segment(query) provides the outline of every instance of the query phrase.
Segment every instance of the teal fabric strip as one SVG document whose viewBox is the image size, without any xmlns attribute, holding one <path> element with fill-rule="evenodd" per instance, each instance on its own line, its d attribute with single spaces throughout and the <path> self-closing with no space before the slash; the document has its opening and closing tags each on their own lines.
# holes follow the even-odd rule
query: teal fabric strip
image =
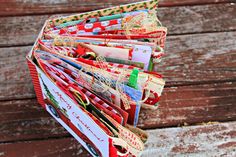
<svg viewBox="0 0 236 157">
<path fill-rule="evenodd" d="M 99 21 L 99 22 L 104 21 L 106 21 L 116 19 L 122 18 L 128 15 L 137 14 L 135 13 L 143 12 L 147 12 L 147 10 L 139 10 L 141 11 L 136 11 L 127 13 L 115 14 L 116 15 L 107 16 L 96 18 L 89 18 L 88 20 L 89 22 L 87 23 L 93 23 Z M 82 20 L 72 21 L 58 25 L 58 26 L 55 27 L 58 28 L 58 29 L 66 27 L 71 26 L 82 23 L 84 20 L 84 19 Z"/>
</svg>

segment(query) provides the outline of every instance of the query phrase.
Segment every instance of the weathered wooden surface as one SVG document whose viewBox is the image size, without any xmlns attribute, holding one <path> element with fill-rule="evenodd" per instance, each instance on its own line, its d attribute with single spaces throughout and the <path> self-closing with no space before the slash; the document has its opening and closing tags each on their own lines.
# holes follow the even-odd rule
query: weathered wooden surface
<svg viewBox="0 0 236 157">
<path fill-rule="evenodd" d="M 75 139 L 71 138 L 63 138 L 59 139 L 42 140 L 38 141 L 29 141 L 16 143 L 12 143 L 0 144 L 0 156 L 15 157 L 71 157 L 73 156 L 88 157 L 90 156 L 85 150 Z"/>
<path fill-rule="evenodd" d="M 30 99 L 26 100 L 19 100 L 7 101 L 1 102 L 0 107 L 1 105 L 0 116 L 0 142 L 11 141 L 23 140 L 30 139 L 44 139 L 49 137 L 53 137 L 68 136 L 68 134 L 63 127 L 62 127 L 45 111 L 42 108 L 37 102 L 36 99 Z"/>
<path fill-rule="evenodd" d="M 166 49 L 166 55 L 160 65 L 157 65 L 156 70 L 157 71 L 164 75 L 168 87 L 173 86 L 180 85 L 197 84 L 215 82 L 219 82 L 236 81 L 236 32 L 222 32 L 220 33 L 209 33 L 189 35 L 185 35 L 171 36 L 167 38 Z M 0 48 L 0 96 L 0 100 L 4 100 L 28 98 L 33 98 L 35 97 L 25 58 L 31 47 L 32 46 L 26 46 L 22 47 Z"/>
<path fill-rule="evenodd" d="M 194 126 L 179 128 L 172 128 L 151 130 L 147 131 L 149 135 L 149 139 L 145 145 L 145 149 L 141 156 L 144 157 L 148 157 L 153 156 L 157 157 L 174 156 L 228 156 L 232 157 L 236 155 L 236 122 L 229 122 L 227 123 L 222 123 L 210 125 L 200 126 Z M 79 144 L 73 138 L 67 137 L 69 138 L 53 139 L 21 142 L 15 143 L 10 143 L 0 144 L 0 156 L 19 157 L 19 156 L 26 157 L 43 157 L 47 156 L 54 157 L 62 156 L 60 157 L 77 156 L 84 157 L 89 156 Z"/>
<path fill-rule="evenodd" d="M 158 16 L 162 22 L 164 26 L 168 26 L 169 35 L 183 34 L 196 33 L 209 32 L 213 32 L 232 31 L 236 30 L 236 9 L 235 4 L 225 3 L 227 4 L 221 4 L 193 6 L 175 7 L 167 8 L 169 7 L 160 8 L 158 11 Z M 50 15 L 37 15 L 35 16 L 30 16 L 8 17 L 0 17 L 0 21 L 2 21 L 0 24 L 1 31 L 0 32 L 0 47 L 6 46 L 21 45 L 32 45 L 37 36 L 45 21 Z"/>
<path fill-rule="evenodd" d="M 203 0 L 205 1 L 199 0 L 160 0 L 159 8 L 160 7 L 164 6 L 166 7 L 179 6 L 194 5 L 201 5 L 210 4 L 214 4 L 219 3 L 217 4 L 224 3 L 235 3 L 235 0 Z"/>
<path fill-rule="evenodd" d="M 221 121 L 236 120 L 236 107 L 235 103 L 236 91 L 236 82 L 228 82 L 224 83 L 220 83 L 199 85 L 173 87 L 165 89 L 160 102 L 159 110 L 154 111 L 142 109 L 140 113 L 139 126 L 143 128 L 154 128 L 168 126 L 172 126 L 188 124 L 195 124 L 199 122 L 217 121 Z"/>
<path fill-rule="evenodd" d="M 26 61 L 26 55 L 30 50 L 33 46 L 25 46 L 23 47 L 14 47 L 0 48 L 0 100 L 1 100 L 22 99 L 35 97 L 35 93 L 34 92 L 33 87 L 29 73 Z"/>
<path fill-rule="evenodd" d="M 143 157 L 149 157 L 153 156 L 157 157 L 166 156 L 202 156 L 202 157 L 224 156 L 231 157 L 236 156 L 236 122 L 229 122 L 225 123 L 211 125 L 201 126 L 195 126 L 180 128 L 173 128 L 156 130 L 152 130 L 148 131 L 149 135 L 149 139 L 146 144 L 146 150 L 142 154 Z"/>
<path fill-rule="evenodd" d="M 167 84 L 158 110 L 152 111 L 143 109 L 140 114 L 139 127 L 152 130 L 148 130 L 150 137 L 142 156 L 236 156 L 236 122 L 226 122 L 236 120 L 236 6 L 233 0 L 208 0 L 204 1 L 190 0 L 161 0 L 158 15 L 163 24 L 167 26 L 169 30 L 166 47 L 166 56 L 156 70 L 162 73 L 167 80 Z M 0 106 L 0 156 L 8 157 L 21 156 L 28 157 L 53 156 L 89 156 L 85 150 L 52 118 L 37 104 L 25 59 L 25 55 L 30 49 L 45 20 L 53 14 L 71 13 L 90 10 L 137 1 L 118 0 L 114 1 L 84 1 L 62 0 L 54 1 L 48 0 L 44 1 L 2 0 L 0 4 Z M 220 121 L 225 123 L 206 126 L 193 126 L 181 128 L 175 128 L 179 125 L 197 124 L 211 121 Z M 162 129 L 156 128 L 173 126 L 174 128 Z"/>
<path fill-rule="evenodd" d="M 53 1 L 49 0 L 39 1 L 35 1 L 13 0 L 1 0 L 0 4 L 0 16 L 26 15 L 44 14 L 61 13 L 81 12 L 98 9 L 124 4 L 134 2 L 139 2 L 142 0 L 105 0 L 101 1 L 97 0 L 79 0 L 81 1 L 73 0 L 63 0 Z M 160 0 L 159 7 L 172 6 L 190 5 L 209 4 L 222 3 L 226 3 L 235 2 L 232 0 L 206 0 L 202 1 L 196 0 Z"/>
<path fill-rule="evenodd" d="M 167 38 L 166 49 L 165 48 L 166 54 L 159 66 L 158 64 L 156 70 L 162 73 L 169 83 L 167 86 L 180 84 L 179 85 L 189 84 L 188 83 L 196 84 L 211 82 L 223 82 L 228 80 L 235 81 L 236 79 L 236 32 L 224 32 L 222 33 L 210 33 L 186 35 L 171 36 Z"/>
<path fill-rule="evenodd" d="M 151 110 L 142 109 L 140 113 L 139 123 L 138 126 L 145 129 L 152 128 L 193 124 L 201 122 L 218 121 L 223 121 L 236 120 L 236 107 L 235 103 L 236 91 L 236 82 L 227 82 L 225 83 L 207 84 L 203 85 L 183 86 L 167 88 L 164 91 L 160 104 L 159 109 L 155 111 Z M 0 119 L 0 142 L 7 141 L 14 141 L 26 139 L 44 139 L 50 137 L 68 136 L 68 133 L 51 118 L 38 104 L 35 99 L 28 99 L 26 100 L 17 100 L 1 102 Z"/>
</svg>

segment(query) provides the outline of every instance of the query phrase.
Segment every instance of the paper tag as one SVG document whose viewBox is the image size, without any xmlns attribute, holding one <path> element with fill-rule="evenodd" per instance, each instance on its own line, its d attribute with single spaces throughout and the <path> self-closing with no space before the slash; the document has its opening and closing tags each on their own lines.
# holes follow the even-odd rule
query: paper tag
<svg viewBox="0 0 236 157">
<path fill-rule="evenodd" d="M 135 45 L 134 48 L 132 55 L 132 61 L 139 62 L 145 63 L 144 64 L 144 69 L 147 70 L 148 70 L 149 63 L 151 58 L 152 50 L 153 49 L 149 46 Z"/>
<path fill-rule="evenodd" d="M 127 60 L 129 57 L 129 49 L 120 48 L 110 47 L 100 46 L 85 44 L 88 48 L 92 49 L 93 51 L 99 55 L 106 57 L 115 58 Z"/>
</svg>

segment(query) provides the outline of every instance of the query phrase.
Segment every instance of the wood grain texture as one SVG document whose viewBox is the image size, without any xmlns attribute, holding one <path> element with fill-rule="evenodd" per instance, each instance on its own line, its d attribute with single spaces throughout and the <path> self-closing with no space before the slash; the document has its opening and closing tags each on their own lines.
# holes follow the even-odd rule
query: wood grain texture
<svg viewBox="0 0 236 157">
<path fill-rule="evenodd" d="M 159 6 L 162 7 L 168 7 L 179 6 L 194 5 L 200 5 L 209 4 L 224 3 L 235 3 L 235 1 L 233 0 L 202 0 L 204 1 L 200 0 L 160 0 Z"/>
<path fill-rule="evenodd" d="M 200 85 L 186 86 L 175 87 L 169 88 L 165 88 L 164 92 L 161 99 L 159 107 L 156 111 L 150 110 L 145 109 L 141 110 L 139 118 L 139 127 L 149 129 L 147 128 L 151 128 L 173 126 L 188 124 L 194 124 L 202 122 L 217 121 L 223 121 L 236 120 L 236 98 L 236 82 L 228 82 L 226 83 L 221 83 Z"/>
<path fill-rule="evenodd" d="M 222 32 L 231 30 L 236 30 L 236 3 L 233 3 L 229 4 L 221 4 L 197 6 L 174 7 L 168 8 L 160 8 L 158 11 L 157 15 L 162 23 L 168 28 L 169 35 L 184 34 L 200 33 L 209 32 Z"/>
<path fill-rule="evenodd" d="M 146 130 L 150 136 L 141 157 L 157 156 L 236 156 L 236 87 L 236 6 L 233 0 L 161 0 L 158 15 L 163 24 L 168 27 L 170 35 L 167 40 L 166 55 L 161 64 L 154 68 L 163 74 L 167 82 L 158 110 L 153 111 L 144 109 L 141 110 L 138 127 L 156 130 Z M 25 56 L 30 49 L 45 20 L 50 16 L 56 14 L 81 12 L 133 2 L 141 0 L 121 0 L 113 1 L 83 0 L 79 1 L 73 0 L 60 0 L 54 1 L 50 0 L 40 1 L 18 0 L 0 0 L 0 7 L 0 112 L 0 156 L 7 157 L 46 157 L 90 156 L 84 148 L 61 126 L 37 103 L 26 63 Z M 175 127 L 184 125 L 195 124 L 210 121 L 235 121 L 203 126 Z M 169 127 L 173 126 L 176 128 L 156 129 L 160 127 Z"/>
<path fill-rule="evenodd" d="M 35 97 L 34 90 L 33 88 L 31 79 L 27 65 L 25 55 L 30 51 L 31 47 L 32 46 L 26 46 L 24 47 L 16 47 L 0 48 L 0 100 L 1 100 L 22 99 Z"/>
<path fill-rule="evenodd" d="M 0 144 L 0 155 L 4 157 L 66 157 L 79 156 L 86 157 L 92 156 L 88 154 L 88 153 L 75 139 L 71 138 L 64 138 L 60 139 L 43 140 L 39 141 L 29 141 L 16 143 L 12 144 L 13 143 Z"/>
<path fill-rule="evenodd" d="M 145 145 L 145 149 L 141 156 L 142 157 L 148 157 L 153 156 L 157 157 L 172 156 L 236 156 L 236 150 L 235 148 L 236 144 L 236 122 L 230 122 L 226 123 L 222 123 L 202 126 L 194 126 L 179 128 L 175 128 L 159 129 L 151 130 L 147 131 L 149 135 L 149 139 Z M 13 143 L 0 144 L 0 154 L 5 157 L 16 157 L 20 156 L 25 157 L 46 157 L 44 156 L 56 157 L 60 156 L 61 157 L 76 156 L 85 157 L 90 156 L 85 149 L 72 138 L 62 138 L 60 139 L 54 139 Z"/>
<path fill-rule="evenodd" d="M 217 156 L 224 156 L 231 157 L 236 156 L 236 122 L 229 122 L 227 123 L 223 123 L 211 125 L 199 126 L 194 126 L 179 128 L 174 128 L 150 130 L 148 131 L 149 135 L 149 138 L 146 144 L 146 150 L 142 154 L 143 157 L 156 156 L 154 157 L 175 156 L 212 156 L 210 157 Z"/>
<path fill-rule="evenodd" d="M 2 0 L 0 3 L 0 16 L 6 16 L 23 15 L 48 14 L 59 13 L 78 12 L 82 12 L 87 11 L 104 8 L 135 2 L 139 2 L 142 0 L 105 0 L 101 1 L 97 0 L 82 0 L 78 1 L 74 0 L 59 0 L 55 1 L 49 0 L 39 1 L 35 1 L 13 0 Z M 232 0 L 206 0 L 202 1 L 194 0 L 160 0 L 159 6 L 162 7 L 168 6 L 168 7 L 172 6 L 191 5 L 207 4 L 224 3 L 229 3 L 234 1 Z"/>
<path fill-rule="evenodd" d="M 231 31 L 236 30 L 236 8 L 234 4 L 230 4 L 220 4 L 210 5 L 196 6 L 174 7 L 169 8 L 165 7 L 158 10 L 158 16 L 162 22 L 164 26 L 167 26 L 169 31 L 169 35 L 196 33 L 209 32 L 216 32 Z M 5 21 L 0 23 L 0 29 L 1 27 L 0 36 L 0 47 L 7 46 L 22 45 L 26 45 L 33 44 L 46 19 L 48 19 L 49 15 L 35 15 L 33 16 L 5 17 L 0 17 L 0 21 Z"/>
<path fill-rule="evenodd" d="M 1 108 L 0 113 L 0 142 L 9 141 L 21 140 L 26 139 L 39 139 L 51 137 L 66 136 L 68 136 L 68 134 L 64 128 L 57 122 L 45 111 L 43 109 L 37 102 L 36 99 L 29 99 L 27 100 L 21 100 L 1 101 L 0 104 Z"/>
<path fill-rule="evenodd" d="M 236 107 L 235 103 L 236 91 L 236 82 L 229 82 L 227 83 L 211 84 L 205 85 L 183 86 L 168 88 L 165 89 L 158 110 L 153 110 L 141 109 L 138 127 L 145 129 L 183 125 L 214 121 L 221 121 L 236 120 Z M 30 99 L 26 100 L 20 100 L 2 101 L 0 104 L 1 108 L 0 113 L 0 142 L 7 141 L 11 141 L 27 139 L 45 139 L 49 137 L 53 137 L 68 136 L 68 134 L 62 127 L 58 125 L 56 121 L 39 106 L 35 99 Z"/>
<path fill-rule="evenodd" d="M 0 66 L 1 70 L 0 77 L 0 82 L 9 83 L 15 82 L 16 81 L 18 83 L 29 83 L 30 81 L 30 80 L 27 76 L 27 80 L 25 76 L 29 74 L 28 69 L 25 63 L 26 61 L 25 55 L 30 51 L 31 46 L 27 46 L 29 47 L 17 47 L 1 48 L 0 51 Z M 15 74 L 17 70 L 17 75 L 15 75 Z"/>
<path fill-rule="evenodd" d="M 0 34 L 0 47 L 2 46 L 6 46 L 25 45 L 33 45 L 34 42 L 43 26 L 44 22 L 51 16 L 47 15 L 43 15 L 41 16 L 30 16 L 10 17 L 0 17 L 0 21 L 1 21 L 0 25 L 1 29 Z"/>
<path fill-rule="evenodd" d="M 167 82 L 167 86 L 171 86 L 215 82 L 236 81 L 236 32 L 226 32 L 224 33 L 211 33 L 188 35 L 171 36 L 167 38 L 166 49 L 166 55 L 161 63 L 155 67 L 155 70 L 162 73 Z M 35 98 L 33 87 L 26 63 L 25 55 L 30 51 L 31 46 L 22 47 L 0 48 L 0 100 L 22 99 L 27 98 Z"/>
<path fill-rule="evenodd" d="M 165 50 L 165 55 L 160 65 L 156 65 L 155 70 L 161 73 L 167 81 L 168 86 L 172 85 L 198 83 L 214 82 L 228 80 L 236 80 L 236 32 L 225 32 L 223 33 L 209 33 L 190 35 L 172 36 L 168 37 Z"/>
</svg>

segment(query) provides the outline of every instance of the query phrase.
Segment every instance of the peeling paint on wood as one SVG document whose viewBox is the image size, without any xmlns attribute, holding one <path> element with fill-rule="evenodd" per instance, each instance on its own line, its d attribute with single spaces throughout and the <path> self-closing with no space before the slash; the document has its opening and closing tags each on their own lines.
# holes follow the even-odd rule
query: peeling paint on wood
<svg viewBox="0 0 236 157">
<path fill-rule="evenodd" d="M 194 0 L 161 0 L 158 16 L 163 23 L 169 30 L 166 47 L 166 55 L 161 64 L 154 68 L 164 75 L 167 81 L 167 87 L 164 91 L 158 111 L 153 111 L 142 109 L 139 121 L 139 127 L 147 129 L 153 128 L 155 130 L 147 130 L 150 136 L 141 157 L 158 156 L 184 156 L 236 156 L 236 122 L 227 122 L 201 126 L 175 127 L 181 125 L 198 124 L 202 122 L 217 121 L 236 121 L 236 115 L 236 61 L 236 9 L 234 0 L 208 0 L 204 1 Z M 28 70 L 26 65 L 25 56 L 30 49 L 36 37 L 44 22 L 51 15 L 60 13 L 68 13 L 92 10 L 131 2 L 126 0 L 108 1 L 87 1 L 59 0 L 55 1 L 49 0 L 7 0 L 2 0 L 0 4 L 0 48 L 0 83 L 0 156 L 13 157 L 22 156 L 26 157 L 61 156 L 90 156 L 56 121 L 39 106 L 36 100 Z M 173 128 L 155 129 L 169 126 L 176 126 Z M 140 0 L 131 0 L 135 3 Z"/>
<path fill-rule="evenodd" d="M 164 26 L 168 26 L 168 35 L 183 34 L 209 32 L 236 31 L 236 14 L 235 16 L 236 9 L 235 5 L 233 5 L 226 3 L 228 4 L 221 4 L 197 6 L 174 7 L 168 8 L 158 8 L 158 16 L 162 22 Z M 0 17 L 0 21 L 5 21 L 0 23 L 0 29 L 1 27 L 0 36 L 0 46 L 26 45 L 33 44 L 46 19 L 50 16 L 48 15 L 35 15 L 33 16 L 5 17 Z"/>
<path fill-rule="evenodd" d="M 194 126 L 178 128 L 172 128 L 162 129 L 148 130 L 149 138 L 145 146 L 147 149 L 142 153 L 142 157 L 155 156 L 155 157 L 176 156 L 218 156 L 236 156 L 236 149 L 235 145 L 236 141 L 236 122 L 228 122 L 226 123 L 222 123 L 210 125 L 198 126 Z"/>
<path fill-rule="evenodd" d="M 0 113 L 0 142 L 9 141 L 21 140 L 26 139 L 39 139 L 51 137 L 65 136 L 69 136 L 66 130 L 57 122 L 45 111 L 43 109 L 37 102 L 36 99 L 28 99 L 30 100 L 25 100 L 5 101 L 0 103 L 1 108 Z"/>
<path fill-rule="evenodd" d="M 24 15 L 41 14 L 63 13 L 74 12 L 82 12 L 91 10 L 98 9 L 124 4 L 135 2 L 139 2 L 142 0 L 105 0 L 101 1 L 97 0 L 82 0 L 78 1 L 74 0 L 56 0 L 58 1 L 52 0 L 1 0 L 0 11 L 0 16 Z M 202 1 L 196 0 L 160 0 L 159 6 L 162 7 L 171 6 L 192 5 L 206 4 L 225 3 L 229 3 L 234 1 L 232 0 L 206 0 Z"/>
<path fill-rule="evenodd" d="M 75 139 L 71 138 L 64 138 L 60 139 L 43 140 L 39 141 L 32 141 L 20 142 L 12 144 L 13 143 L 0 144 L 0 153 L 5 157 L 46 157 L 44 156 L 51 157 L 64 157 L 81 156 L 85 157 L 90 155 L 87 152 Z"/>
<path fill-rule="evenodd" d="M 146 128 L 152 128 L 170 126 L 184 125 L 186 123 L 191 124 L 195 124 L 201 122 L 215 121 L 219 121 L 236 120 L 236 107 L 235 103 L 236 91 L 236 82 L 230 83 L 224 83 L 200 85 L 186 86 L 182 86 L 174 88 L 166 88 L 163 93 L 159 107 L 156 111 L 144 109 L 141 110 L 140 114 L 139 123 L 139 127 Z"/>
<path fill-rule="evenodd" d="M 236 134 L 236 122 L 226 122 L 228 123 L 223 123 L 201 126 L 193 126 L 178 128 L 173 128 L 159 129 L 151 130 L 147 131 L 149 135 L 149 139 L 145 145 L 145 149 L 141 156 L 142 157 L 148 157 L 153 156 L 157 157 L 178 156 L 184 157 L 189 156 L 228 156 L 232 157 L 236 155 L 236 151 L 235 147 L 236 139 L 235 132 Z M 34 141 L 12 143 L 0 144 L 0 152 L 6 156 L 15 157 L 19 156 L 30 157 L 34 156 L 36 157 L 51 156 L 49 157 L 68 156 L 76 156 L 85 157 L 90 156 L 85 149 L 72 138 L 62 138 L 60 139 L 53 139 Z"/>
<path fill-rule="evenodd" d="M 188 35 L 171 36 L 167 38 L 166 49 L 166 53 L 162 62 L 155 67 L 155 71 L 161 72 L 167 82 L 167 87 L 178 85 L 196 84 L 216 82 L 236 81 L 236 64 L 235 60 L 236 56 L 236 33 L 232 32 L 224 32 L 222 33 L 211 33 Z M 25 57 L 32 46 L 27 46 L 25 47 L 20 47 L 0 48 L 0 94 L 0 100 L 6 100 L 24 98 L 34 98 L 35 96 L 27 66 Z"/>
<path fill-rule="evenodd" d="M 138 126 L 145 129 L 152 128 L 183 125 L 186 124 L 194 124 L 203 122 L 236 120 L 236 107 L 235 103 L 236 91 L 236 82 L 228 83 L 209 84 L 203 85 L 183 86 L 172 88 L 166 88 L 165 90 L 158 109 L 153 111 L 153 110 L 142 109 L 140 113 L 139 123 Z M 30 99 L 26 100 L 22 100 L 2 101 L 0 105 L 1 106 L 0 115 L 0 142 L 27 139 L 36 139 L 52 137 L 68 136 L 68 133 L 48 114 L 39 105 L 36 101 L 36 99 Z M 196 132 L 192 131 L 192 137 L 199 133 L 197 129 Z M 229 132 L 229 135 L 236 136 L 235 133 Z M 209 132 L 214 131 L 212 127 L 212 130 L 208 129 Z"/>
</svg>

